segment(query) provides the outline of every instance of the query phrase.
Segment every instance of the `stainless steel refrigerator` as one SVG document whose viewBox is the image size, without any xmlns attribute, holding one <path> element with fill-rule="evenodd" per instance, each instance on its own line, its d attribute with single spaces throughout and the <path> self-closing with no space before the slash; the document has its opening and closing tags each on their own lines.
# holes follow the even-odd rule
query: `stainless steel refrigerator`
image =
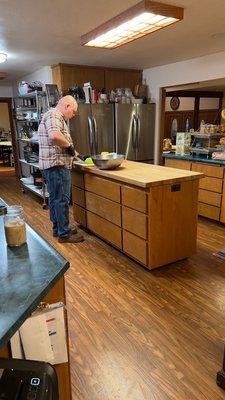
<svg viewBox="0 0 225 400">
<path fill-rule="evenodd" d="M 116 153 L 125 154 L 128 160 L 144 161 L 153 162 L 154 160 L 154 146 L 155 124 L 155 104 L 115 104 L 115 122 L 116 144 Z"/>
<path fill-rule="evenodd" d="M 144 161 L 153 162 L 154 158 L 154 138 L 155 116 L 155 104 L 85 104 L 79 103 L 78 112 L 75 117 L 70 120 L 69 125 L 70 131 L 76 150 L 81 154 L 88 154 L 92 155 L 101 153 L 103 151 L 111 152 L 115 151 L 126 156 L 128 160 Z"/>
<path fill-rule="evenodd" d="M 80 103 L 78 109 L 76 116 L 70 120 L 69 125 L 70 133 L 76 150 L 81 154 L 88 154 L 92 155 L 101 153 L 103 151 L 114 152 L 115 150 L 114 116 L 114 104 L 84 104 Z"/>
</svg>

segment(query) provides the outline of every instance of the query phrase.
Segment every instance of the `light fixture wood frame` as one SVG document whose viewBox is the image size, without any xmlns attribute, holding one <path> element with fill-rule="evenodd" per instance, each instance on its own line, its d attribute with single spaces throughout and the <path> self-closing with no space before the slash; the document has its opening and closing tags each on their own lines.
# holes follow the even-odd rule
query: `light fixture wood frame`
<svg viewBox="0 0 225 400">
<path fill-rule="evenodd" d="M 153 1 L 149 0 L 143 0 L 127 10 L 116 16 L 112 18 L 98 27 L 87 33 L 81 36 L 81 45 L 83 46 L 92 40 L 96 39 L 99 36 L 120 25 L 141 14 L 142 13 L 149 12 L 157 15 L 161 15 L 165 17 L 170 17 L 178 19 L 172 23 L 178 22 L 183 19 L 184 9 L 180 7 Z M 112 48 L 119 47 L 127 43 L 154 32 L 144 33 L 146 32 L 141 32 L 139 35 L 129 39 L 128 41 L 118 45 Z M 161 27 L 157 30 L 166 28 L 165 27 Z M 100 46 L 96 48 L 101 48 Z"/>
</svg>

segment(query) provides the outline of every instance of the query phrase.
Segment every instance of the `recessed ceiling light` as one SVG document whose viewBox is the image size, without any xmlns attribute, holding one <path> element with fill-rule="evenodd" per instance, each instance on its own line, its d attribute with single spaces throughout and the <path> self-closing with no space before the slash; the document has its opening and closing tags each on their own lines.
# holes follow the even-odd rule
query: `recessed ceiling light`
<svg viewBox="0 0 225 400">
<path fill-rule="evenodd" d="M 112 49 L 123 45 L 127 43 L 170 25 L 183 19 L 183 8 L 148 0 L 142 0 L 142 1 L 118 15 L 81 37 L 81 44 L 86 46 Z"/>
<path fill-rule="evenodd" d="M 6 61 L 7 59 L 7 54 L 3 53 L 0 52 L 0 63 L 2 63 Z"/>
</svg>

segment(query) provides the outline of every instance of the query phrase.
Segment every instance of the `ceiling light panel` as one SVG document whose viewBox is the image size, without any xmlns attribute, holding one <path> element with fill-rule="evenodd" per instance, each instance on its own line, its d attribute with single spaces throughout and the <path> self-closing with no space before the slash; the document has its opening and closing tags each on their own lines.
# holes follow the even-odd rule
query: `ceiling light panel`
<svg viewBox="0 0 225 400">
<path fill-rule="evenodd" d="M 117 16 L 113 18 L 87 34 L 83 35 L 81 38 L 81 44 L 89 47 L 106 48 L 112 49 L 120 46 L 170 25 L 183 19 L 183 8 L 173 6 L 166 4 L 160 3 L 149 0 L 142 0 L 141 2 Z"/>
</svg>

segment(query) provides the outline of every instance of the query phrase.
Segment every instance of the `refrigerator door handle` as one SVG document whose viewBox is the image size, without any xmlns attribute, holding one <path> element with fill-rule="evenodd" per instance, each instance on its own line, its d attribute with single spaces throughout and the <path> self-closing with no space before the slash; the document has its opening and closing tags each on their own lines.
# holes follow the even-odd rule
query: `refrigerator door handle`
<svg viewBox="0 0 225 400">
<path fill-rule="evenodd" d="M 94 154 L 97 154 L 98 152 L 98 139 L 97 124 L 95 117 L 93 115 L 92 120 L 93 131 L 94 135 L 93 133 L 94 138 L 93 143 L 94 141 L 94 150 L 95 150 Z"/>
<path fill-rule="evenodd" d="M 136 143 L 137 147 L 137 151 L 139 151 L 140 147 L 140 133 L 141 129 L 140 124 L 141 124 L 140 120 L 140 116 L 139 115 L 135 118 L 137 118 L 137 138 Z"/>
<path fill-rule="evenodd" d="M 137 145 L 137 118 L 134 114 L 132 117 L 132 144 L 134 149 L 136 149 Z"/>
<path fill-rule="evenodd" d="M 92 119 L 89 115 L 88 117 L 88 136 L 89 146 L 91 154 L 92 156 L 94 153 L 94 146 L 93 129 Z"/>
</svg>

